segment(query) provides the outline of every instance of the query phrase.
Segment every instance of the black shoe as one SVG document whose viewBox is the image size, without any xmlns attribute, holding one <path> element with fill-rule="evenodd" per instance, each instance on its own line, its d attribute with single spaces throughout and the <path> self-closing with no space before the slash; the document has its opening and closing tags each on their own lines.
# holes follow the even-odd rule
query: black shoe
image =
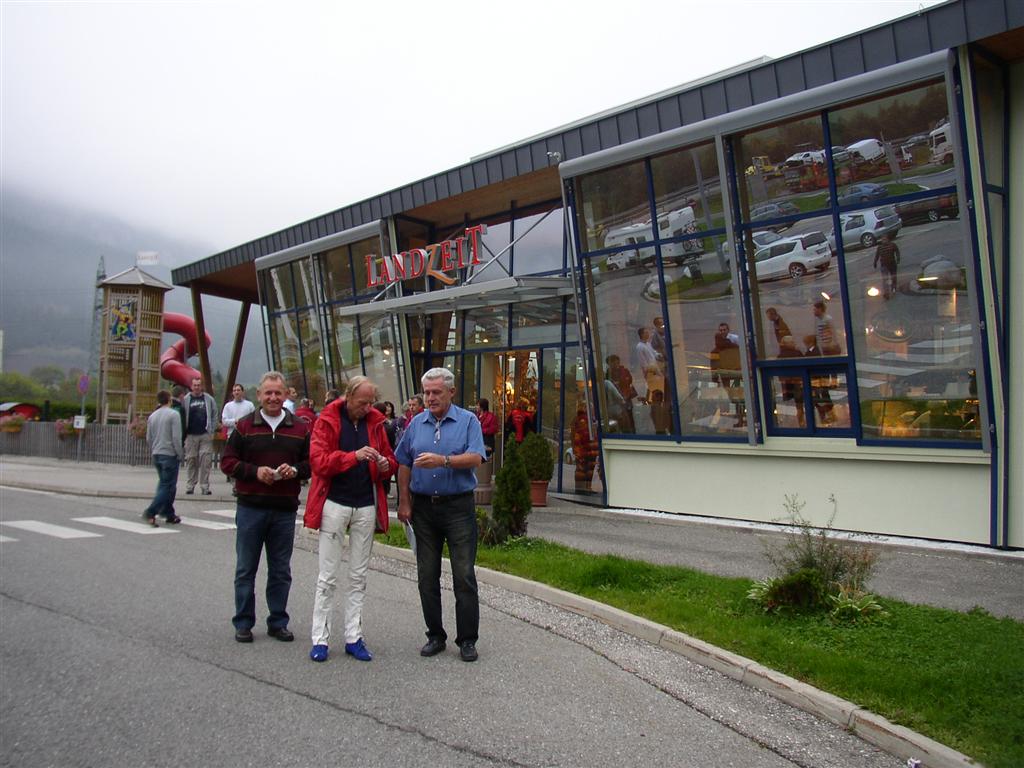
<svg viewBox="0 0 1024 768">
<path fill-rule="evenodd" d="M 475 662 L 478 658 L 478 653 L 475 647 L 475 642 L 464 642 L 460 648 L 460 656 L 463 661 L 468 662 Z"/>
<path fill-rule="evenodd" d="M 294 640 L 294 634 L 286 627 L 268 628 L 268 635 L 283 642 L 290 642 Z"/>
<path fill-rule="evenodd" d="M 237 629 L 235 635 L 235 640 L 240 643 L 253 643 L 253 636 L 251 629 L 245 628 Z"/>
<path fill-rule="evenodd" d="M 212 495 L 212 491 L 208 489 L 202 491 L 202 495 L 206 495 L 207 496 Z"/>
<path fill-rule="evenodd" d="M 445 650 L 446 646 L 446 642 L 439 638 L 431 638 L 420 650 L 420 655 L 424 657 L 431 657 Z"/>
<path fill-rule="evenodd" d="M 185 493 L 188 495 L 193 495 L 194 493 L 194 489 L 187 489 Z"/>
<path fill-rule="evenodd" d="M 181 523 L 181 518 L 175 515 L 164 519 L 168 525 L 175 525 Z"/>
</svg>

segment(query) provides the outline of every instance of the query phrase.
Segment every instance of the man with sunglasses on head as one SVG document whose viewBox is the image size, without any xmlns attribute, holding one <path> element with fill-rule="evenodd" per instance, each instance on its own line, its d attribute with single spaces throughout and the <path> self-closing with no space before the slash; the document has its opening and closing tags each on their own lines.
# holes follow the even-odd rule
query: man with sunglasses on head
<svg viewBox="0 0 1024 768">
<path fill-rule="evenodd" d="M 447 541 L 450 555 L 457 627 L 456 641 L 463 661 L 477 661 L 479 610 L 475 565 L 478 536 L 474 492 L 477 483 L 475 470 L 485 458 L 486 450 L 479 421 L 473 413 L 452 403 L 455 391 L 454 376 L 447 368 L 431 368 L 421 378 L 426 409 L 411 419 L 396 450 L 400 495 L 398 518 L 403 522 L 411 522 L 415 534 L 418 584 L 428 643 L 419 650 L 423 657 L 435 656 L 446 648 L 447 634 L 443 626 L 440 583 L 442 548 Z"/>
</svg>

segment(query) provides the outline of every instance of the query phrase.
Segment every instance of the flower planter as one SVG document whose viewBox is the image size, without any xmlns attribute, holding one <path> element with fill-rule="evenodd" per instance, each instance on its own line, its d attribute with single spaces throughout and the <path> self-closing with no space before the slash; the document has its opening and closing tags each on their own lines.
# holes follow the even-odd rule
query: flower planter
<svg viewBox="0 0 1024 768">
<path fill-rule="evenodd" d="M 530 480 L 531 505 L 535 507 L 545 507 L 547 504 L 547 496 L 549 481 L 543 480 Z"/>
</svg>

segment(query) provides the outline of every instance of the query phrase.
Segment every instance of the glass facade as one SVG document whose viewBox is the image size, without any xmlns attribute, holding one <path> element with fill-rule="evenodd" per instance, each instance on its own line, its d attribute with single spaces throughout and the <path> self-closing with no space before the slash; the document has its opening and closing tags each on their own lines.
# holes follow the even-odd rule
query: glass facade
<svg viewBox="0 0 1024 768">
<path fill-rule="evenodd" d="M 981 439 L 977 379 L 980 361 L 975 341 L 977 303 L 968 276 L 973 251 L 960 218 L 957 190 L 957 155 L 952 146 L 945 83 L 933 81 L 587 173 L 572 180 L 582 285 L 588 306 L 602 430 L 607 434 L 746 440 L 768 435 L 841 436 L 885 444 L 902 442 L 977 446 Z"/>
</svg>

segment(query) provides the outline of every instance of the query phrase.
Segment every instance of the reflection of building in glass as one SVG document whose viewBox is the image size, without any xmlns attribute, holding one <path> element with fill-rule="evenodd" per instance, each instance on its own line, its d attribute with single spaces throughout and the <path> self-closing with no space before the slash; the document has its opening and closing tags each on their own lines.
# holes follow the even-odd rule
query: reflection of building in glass
<svg viewBox="0 0 1024 768">
<path fill-rule="evenodd" d="M 1013 138 L 1024 134 L 1023 111 L 1009 108 L 1020 87 L 1020 35 L 986 5 L 955 1 L 858 36 L 690 85 L 496 152 L 467 165 L 325 215 L 174 272 L 177 283 L 263 305 L 271 362 L 311 397 L 362 372 L 377 380 L 388 400 L 402 402 L 417 389 L 417 377 L 431 365 L 452 367 L 464 405 L 488 397 L 500 423 L 523 402 L 559 460 L 552 491 L 601 494 L 609 504 L 746 519 L 775 520 L 784 494 L 840 499 L 841 528 L 1024 547 L 1024 492 L 1006 470 L 1024 451 L 1024 430 L 1008 428 L 1021 385 L 1009 377 L 1008 329 L 1022 325 L 1009 296 L 1020 293 L 1006 205 L 1017 179 L 1006 173 Z M 881 41 L 913 34 L 915 40 L 951 40 L 960 48 L 894 52 Z M 1004 61 L 972 49 L 972 29 L 989 30 L 983 46 Z M 474 236 L 476 263 L 459 258 Z M 943 27 L 942 36 L 920 35 L 920 25 Z"/>
</svg>

